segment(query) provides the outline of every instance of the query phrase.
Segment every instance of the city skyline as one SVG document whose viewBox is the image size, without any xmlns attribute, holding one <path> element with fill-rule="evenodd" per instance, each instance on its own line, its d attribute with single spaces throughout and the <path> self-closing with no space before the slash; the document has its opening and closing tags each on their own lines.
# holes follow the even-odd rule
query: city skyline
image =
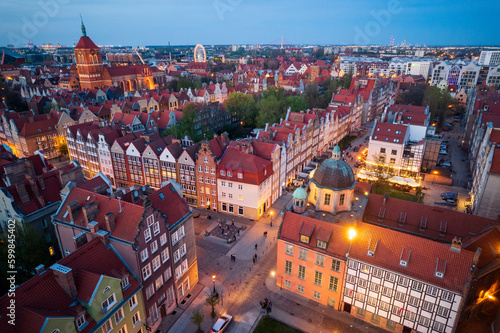
<svg viewBox="0 0 500 333">
<path fill-rule="evenodd" d="M 492 46 L 500 44 L 500 38 L 492 28 L 493 15 L 500 7 L 499 3 L 488 3 L 488 11 L 477 5 L 464 10 L 465 1 L 456 2 L 444 1 L 438 4 L 428 1 L 417 3 L 399 0 L 376 3 L 363 0 L 355 4 L 335 1 L 329 3 L 292 1 L 285 4 L 280 2 L 266 3 L 260 0 L 249 3 L 238 0 L 193 1 L 189 4 L 177 2 L 174 6 L 158 1 L 141 5 L 125 2 L 119 7 L 106 3 L 96 3 L 91 6 L 59 0 L 40 2 L 27 0 L 22 7 L 14 3 L 3 3 L 3 12 L 7 14 L 0 24 L 1 30 L 7 32 L 0 37 L 0 45 L 25 46 L 31 39 L 35 45 L 49 43 L 72 46 L 81 34 L 79 13 L 82 14 L 88 33 L 98 45 L 119 45 L 134 46 L 157 45 L 192 45 L 200 43 L 207 45 L 248 44 L 279 44 L 282 35 L 289 44 L 345 45 L 361 44 L 366 45 L 388 45 L 392 35 L 397 46 L 403 43 L 415 45 L 440 46 L 452 45 L 463 46 Z"/>
</svg>

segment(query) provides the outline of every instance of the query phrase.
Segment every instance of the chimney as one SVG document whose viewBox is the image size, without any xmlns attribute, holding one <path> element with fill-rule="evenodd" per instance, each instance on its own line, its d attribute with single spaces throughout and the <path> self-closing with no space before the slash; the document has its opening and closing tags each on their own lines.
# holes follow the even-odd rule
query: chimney
<svg viewBox="0 0 500 333">
<path fill-rule="evenodd" d="M 67 203 L 67 207 L 70 221 L 72 221 L 74 222 L 76 217 L 78 216 L 80 209 L 78 201 L 75 200 L 68 204 Z"/>
<path fill-rule="evenodd" d="M 451 251 L 459 253 L 461 252 L 462 245 L 462 241 L 460 237 L 457 237 L 455 236 L 452 241 L 450 249 Z"/>
<path fill-rule="evenodd" d="M 21 184 L 16 184 L 15 186 L 19 196 L 22 203 L 25 204 L 30 201 L 30 199 L 25 186 L 24 183 L 19 183 Z"/>
<path fill-rule="evenodd" d="M 91 202 L 91 203 L 81 208 L 84 216 L 84 220 L 85 226 L 86 226 L 95 219 L 96 216 L 98 212 L 98 207 L 97 203 L 93 202 Z"/>
<path fill-rule="evenodd" d="M 35 271 L 37 275 L 39 275 L 45 271 L 45 266 L 42 264 L 41 264 L 35 268 Z"/>
<path fill-rule="evenodd" d="M 115 226 L 116 220 L 115 222 L 115 217 L 113 212 L 109 212 L 105 214 L 105 216 L 106 230 L 110 232 L 110 234 L 113 230 Z"/>
<path fill-rule="evenodd" d="M 107 190 L 108 186 L 106 184 L 102 184 L 98 186 L 94 188 L 93 187 L 93 192 L 100 194 L 105 195 L 107 194 Z"/>
<path fill-rule="evenodd" d="M 92 235 L 94 235 L 98 230 L 99 232 L 98 222 L 93 221 L 88 224 L 89 229 Z"/>
<path fill-rule="evenodd" d="M 388 194 L 386 194 L 388 193 L 384 194 L 383 201 L 383 206 L 387 205 L 386 204 L 387 198 L 388 198 Z"/>
<path fill-rule="evenodd" d="M 75 299 L 77 295 L 77 291 L 75 283 L 73 274 L 73 270 L 70 268 L 56 263 L 50 267 L 57 283 L 59 284 L 72 299 Z"/>
</svg>

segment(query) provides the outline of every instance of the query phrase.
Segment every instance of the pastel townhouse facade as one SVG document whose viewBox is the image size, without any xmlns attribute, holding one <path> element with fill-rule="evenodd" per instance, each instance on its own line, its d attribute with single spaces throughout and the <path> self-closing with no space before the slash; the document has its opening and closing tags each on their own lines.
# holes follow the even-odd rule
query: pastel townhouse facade
<svg viewBox="0 0 500 333">
<path fill-rule="evenodd" d="M 344 279 L 346 267 L 346 255 L 349 245 L 347 238 L 347 229 L 337 224 L 330 223 L 290 212 L 285 212 L 278 237 L 277 254 L 277 275 L 276 284 L 283 289 L 291 291 L 306 298 L 342 311 L 342 292 L 344 285 Z"/>
<path fill-rule="evenodd" d="M 83 246 L 76 252 L 60 260 L 46 269 L 42 264 L 37 269 L 37 274 L 29 280 L 16 288 L 16 325 L 8 324 L 9 316 L 1 316 L 0 321 L 3 332 L 77 332 L 146 333 L 146 316 L 143 298 L 141 291 L 143 287 L 140 278 L 123 263 L 121 258 L 104 239 L 96 238 Z M 6 295 L 0 298 L 0 305 L 7 307 L 11 298 Z"/>
<path fill-rule="evenodd" d="M 196 165 L 198 177 L 198 184 L 197 188 L 198 198 L 198 205 L 199 207 L 217 211 L 218 207 L 217 186 L 217 164 L 222 157 L 229 143 L 226 133 L 220 136 L 215 136 L 211 141 L 203 140 L 197 153 L 196 154 Z"/>
<path fill-rule="evenodd" d="M 78 188 L 71 188 L 60 208 L 53 217 L 53 221 L 62 254 L 65 258 L 83 245 L 98 237 L 105 239 L 123 259 L 132 272 L 141 279 L 143 285 L 142 294 L 145 305 L 145 324 L 153 331 L 157 329 L 163 316 L 173 311 L 198 281 L 197 262 L 192 213 L 183 199 L 180 187 L 172 181 L 159 190 L 147 196 L 140 205 L 113 198 Z"/>
<path fill-rule="evenodd" d="M 347 265 L 342 299 L 344 311 L 367 322 L 389 331 L 402 332 L 455 332 L 459 318 L 470 289 L 473 273 L 479 259 L 480 250 L 476 253 L 462 249 L 462 241 L 456 238 L 449 244 L 440 243 L 405 233 L 357 222 L 356 235 L 347 254 Z"/>
<path fill-rule="evenodd" d="M 219 208 L 219 212 L 221 212 L 252 219 L 259 219 L 271 208 L 273 163 L 270 161 L 257 156 L 250 153 L 250 145 L 247 143 L 239 147 L 231 146 L 227 148 L 225 153 L 217 166 L 217 187 Z"/>
</svg>

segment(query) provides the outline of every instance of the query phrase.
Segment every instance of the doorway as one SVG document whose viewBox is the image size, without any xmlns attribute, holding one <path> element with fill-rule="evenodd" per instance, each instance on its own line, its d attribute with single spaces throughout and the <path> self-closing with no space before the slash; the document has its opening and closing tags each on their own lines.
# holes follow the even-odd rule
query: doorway
<svg viewBox="0 0 500 333">
<path fill-rule="evenodd" d="M 346 312 L 350 313 L 351 311 L 351 304 L 345 303 L 344 302 L 344 306 L 343 311 Z"/>
</svg>

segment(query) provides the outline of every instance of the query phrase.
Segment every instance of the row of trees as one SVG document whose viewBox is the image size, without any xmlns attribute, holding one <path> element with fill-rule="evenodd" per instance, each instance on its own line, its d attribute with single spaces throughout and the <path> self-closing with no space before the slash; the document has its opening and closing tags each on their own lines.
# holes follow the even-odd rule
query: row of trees
<svg viewBox="0 0 500 333">
<path fill-rule="evenodd" d="M 445 119 L 453 115 L 454 113 L 459 114 L 463 114 L 463 107 L 458 104 L 457 100 L 452 97 L 447 91 L 443 91 L 435 86 L 415 85 L 417 86 L 411 87 L 409 91 L 399 94 L 397 103 L 404 104 L 422 106 L 428 106 L 431 114 L 431 122 L 437 123 L 437 127 L 441 128 Z"/>
</svg>

